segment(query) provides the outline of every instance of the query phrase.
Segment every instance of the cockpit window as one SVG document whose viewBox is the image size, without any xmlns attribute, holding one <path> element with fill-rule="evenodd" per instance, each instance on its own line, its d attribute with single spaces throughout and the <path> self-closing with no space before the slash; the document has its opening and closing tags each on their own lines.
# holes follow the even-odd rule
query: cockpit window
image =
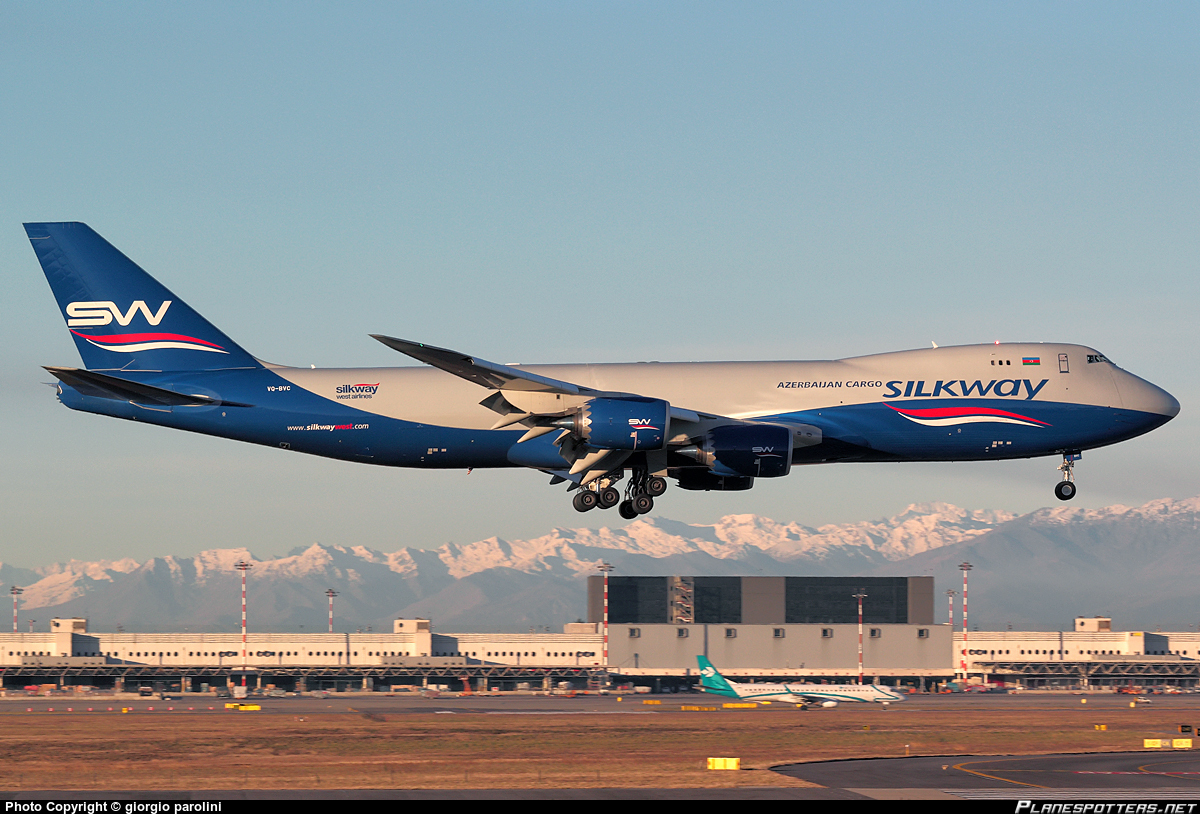
<svg viewBox="0 0 1200 814">
<path fill-rule="evenodd" d="M 1102 362 L 1111 364 L 1111 362 L 1108 358 L 1101 354 L 1087 354 L 1087 361 L 1089 364 Z"/>
</svg>

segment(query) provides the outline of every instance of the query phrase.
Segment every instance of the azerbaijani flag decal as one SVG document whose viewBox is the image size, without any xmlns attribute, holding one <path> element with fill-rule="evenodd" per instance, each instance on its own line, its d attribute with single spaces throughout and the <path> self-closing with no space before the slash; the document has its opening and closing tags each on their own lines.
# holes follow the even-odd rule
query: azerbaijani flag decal
<svg viewBox="0 0 1200 814">
<path fill-rule="evenodd" d="M 1002 423 L 1033 427 L 1050 427 L 1049 423 L 1013 412 L 995 408 L 979 407 L 946 407 L 913 409 L 895 407 L 889 404 L 885 405 L 909 420 L 927 426 L 949 426 L 978 423 Z"/>
<path fill-rule="evenodd" d="M 88 336 L 72 329 L 71 333 L 97 347 L 112 351 L 124 353 L 134 353 L 148 350 L 169 349 L 194 350 L 227 354 L 228 352 L 220 346 L 194 337 L 168 333 L 123 334 L 103 336 Z"/>
<path fill-rule="evenodd" d="M 1040 357 L 1023 357 L 1022 364 L 1026 366 L 1033 365 L 1040 365 Z"/>
</svg>

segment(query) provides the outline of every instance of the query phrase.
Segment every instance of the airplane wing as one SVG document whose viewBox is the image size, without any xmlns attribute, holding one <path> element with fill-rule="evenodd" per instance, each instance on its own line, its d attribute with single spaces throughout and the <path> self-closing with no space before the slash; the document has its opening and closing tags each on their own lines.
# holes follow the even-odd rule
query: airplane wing
<svg viewBox="0 0 1200 814">
<path fill-rule="evenodd" d="M 375 339 L 391 348 L 420 361 L 490 389 L 544 392 L 571 395 L 601 395 L 599 391 L 558 380 L 523 371 L 511 366 L 502 365 L 451 350 L 383 335 L 370 335 Z"/>
<path fill-rule="evenodd" d="M 381 335 L 372 335 L 376 340 L 415 359 L 494 391 L 479 403 L 500 416 L 490 429 L 496 430 L 518 424 L 526 428 L 508 459 L 554 475 L 554 482 L 569 480 L 581 487 L 617 471 L 636 453 L 645 455 L 643 470 L 677 478 L 682 489 L 749 489 L 755 477 L 777 477 L 789 473 L 794 444 L 819 442 L 820 432 L 816 427 L 739 419 L 680 407 L 649 395 L 600 390 L 535 374 L 512 366 L 501 365 L 460 352 Z M 551 433 L 559 433 L 545 456 L 525 443 Z M 656 476 L 655 492 L 661 495 L 666 483 Z"/>
<path fill-rule="evenodd" d="M 460 352 L 387 336 L 371 334 L 371 337 L 391 348 L 422 362 L 484 387 L 499 391 L 540 393 L 591 398 L 637 399 L 637 394 L 613 391 L 603 391 L 531 373 L 509 365 L 502 365 Z M 722 416 L 688 410 L 671 405 L 671 420 L 698 422 L 703 418 L 722 418 Z M 529 411 L 534 415 L 541 413 L 548 415 L 564 412 L 559 410 Z M 485 405 L 499 412 L 495 407 L 485 401 Z"/>
</svg>

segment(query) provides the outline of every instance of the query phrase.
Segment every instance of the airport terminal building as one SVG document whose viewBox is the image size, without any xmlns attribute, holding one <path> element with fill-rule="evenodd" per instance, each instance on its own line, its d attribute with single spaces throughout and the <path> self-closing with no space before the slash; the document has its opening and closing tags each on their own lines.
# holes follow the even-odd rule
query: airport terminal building
<svg viewBox="0 0 1200 814">
<path fill-rule="evenodd" d="M 840 683 L 858 680 L 860 635 L 857 594 L 862 594 L 861 667 L 865 681 L 925 689 L 963 676 L 963 666 L 969 681 L 1022 686 L 1102 687 L 1136 685 L 1200 685 L 1200 634 L 1112 630 L 1109 618 L 1078 618 L 1073 631 L 971 631 L 966 638 L 947 623 L 933 623 L 933 578 L 611 577 L 606 628 L 603 579 L 589 579 L 589 621 L 565 624 L 561 633 L 435 633 L 428 619 L 396 619 L 390 632 L 326 633 L 247 633 L 244 647 L 241 633 L 138 633 L 89 631 L 87 619 L 53 619 L 50 631 L 0 634 L 0 667 L 4 689 L 46 684 L 123 688 L 153 682 L 197 692 L 243 682 L 257 688 L 371 690 L 403 686 L 487 689 L 595 688 L 624 681 L 662 688 L 683 688 L 697 681 L 697 656 L 707 656 L 729 677 Z"/>
<path fill-rule="evenodd" d="M 244 656 L 241 633 L 114 633 L 90 631 L 84 619 L 55 619 L 48 632 L 0 634 L 0 663 L 6 688 L 53 681 L 112 687 L 162 677 L 193 690 L 246 679 L 253 685 L 298 689 L 358 689 L 429 683 L 486 687 L 508 683 L 598 685 L 611 679 L 679 686 L 695 681 L 698 655 L 706 655 L 732 676 L 772 677 L 839 682 L 858 675 L 857 593 L 864 593 L 863 668 L 868 680 L 923 685 L 952 676 L 952 633 L 948 625 L 933 625 L 933 579 L 928 577 L 874 578 L 626 577 L 611 579 L 609 625 L 605 636 L 602 580 L 589 582 L 589 622 L 566 624 L 561 633 L 490 634 L 433 632 L 429 619 L 396 619 L 391 633 L 247 633 Z"/>
</svg>

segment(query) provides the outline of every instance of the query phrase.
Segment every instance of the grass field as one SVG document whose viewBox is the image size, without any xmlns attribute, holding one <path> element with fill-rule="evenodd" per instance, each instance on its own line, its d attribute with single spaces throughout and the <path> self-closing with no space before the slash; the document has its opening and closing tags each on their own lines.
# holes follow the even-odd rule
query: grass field
<svg viewBox="0 0 1200 814">
<path fill-rule="evenodd" d="M 840 758 L 956 754 L 1016 754 L 1136 750 L 1144 737 L 1171 736 L 1179 723 L 1200 722 L 1200 710 L 1075 706 L 1066 698 L 1060 706 L 1016 709 L 963 708 L 883 709 L 872 704 L 806 712 L 776 706 L 753 710 L 678 712 L 678 704 L 656 707 L 657 715 L 486 715 L 321 713 L 306 715 L 224 712 L 86 713 L 8 712 L 0 715 L 0 789 L 283 789 L 398 788 L 407 789 L 806 786 L 766 769 L 782 763 Z M 708 771 L 707 757 L 741 757 L 742 771 Z"/>
</svg>

